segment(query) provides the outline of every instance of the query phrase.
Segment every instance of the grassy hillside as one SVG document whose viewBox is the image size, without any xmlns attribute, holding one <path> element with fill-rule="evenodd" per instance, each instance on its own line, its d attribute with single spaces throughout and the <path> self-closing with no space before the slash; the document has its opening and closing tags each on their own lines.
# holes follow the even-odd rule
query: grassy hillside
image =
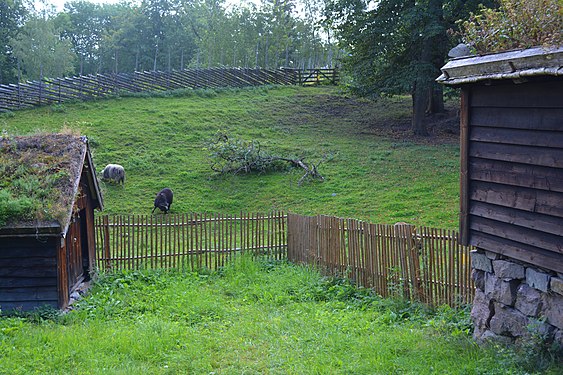
<svg viewBox="0 0 563 375">
<path fill-rule="evenodd" d="M 104 183 L 106 213 L 150 213 L 155 195 L 162 187 L 170 187 L 176 192 L 171 212 L 225 212 L 285 210 L 303 214 L 326 214 L 363 219 L 379 223 L 392 223 L 398 221 L 456 229 L 458 217 L 458 189 L 459 149 L 456 137 L 444 141 L 436 136 L 422 141 L 404 138 L 410 117 L 410 98 L 383 99 L 373 102 L 346 97 L 333 87 L 302 88 L 298 87 L 283 87 L 217 91 L 198 91 L 188 95 L 173 97 L 119 98 L 86 103 L 68 104 L 10 113 L 0 115 L 0 128 L 12 136 L 42 131 L 58 131 L 65 127 L 78 130 L 89 137 L 98 172 L 108 163 L 122 164 L 126 170 L 126 182 L 124 187 Z M 304 157 L 306 161 L 315 162 L 327 157 L 320 167 L 325 182 L 309 182 L 297 187 L 302 170 L 290 170 L 267 174 L 218 176 L 211 169 L 206 144 L 217 131 L 225 132 L 233 139 L 258 141 L 266 152 L 289 157 Z"/>
</svg>

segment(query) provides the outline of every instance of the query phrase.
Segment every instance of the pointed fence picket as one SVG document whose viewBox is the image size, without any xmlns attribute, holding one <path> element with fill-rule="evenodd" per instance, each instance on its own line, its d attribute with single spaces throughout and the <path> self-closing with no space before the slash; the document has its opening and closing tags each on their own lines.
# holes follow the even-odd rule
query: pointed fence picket
<svg viewBox="0 0 563 375">
<path fill-rule="evenodd" d="M 321 215 L 312 217 L 274 212 L 266 215 L 242 213 L 238 215 L 217 214 L 137 215 L 104 215 L 96 218 L 96 240 L 98 269 L 105 271 L 155 268 L 162 269 L 217 269 L 223 267 L 239 254 L 247 252 L 254 256 L 272 260 L 286 259 L 292 262 L 315 266 L 326 275 L 348 278 L 358 285 L 372 289 L 383 297 L 398 296 L 436 306 L 446 304 L 453 306 L 472 302 L 474 290 L 469 259 L 470 248 L 460 245 L 456 231 L 414 226 L 401 223 L 393 225 L 370 224 L 362 221 Z"/>
</svg>

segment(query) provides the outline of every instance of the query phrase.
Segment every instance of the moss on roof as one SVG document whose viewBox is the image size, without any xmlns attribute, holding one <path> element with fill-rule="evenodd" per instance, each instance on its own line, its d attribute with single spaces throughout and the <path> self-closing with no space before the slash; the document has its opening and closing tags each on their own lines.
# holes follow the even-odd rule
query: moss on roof
<svg viewBox="0 0 563 375">
<path fill-rule="evenodd" d="M 57 222 L 63 227 L 68 223 L 78 188 L 77 182 L 80 177 L 87 147 L 85 138 L 72 134 L 40 134 L 28 136 L 10 136 L 4 133 L 0 138 L 0 227 L 26 225 L 33 223 L 38 226 L 42 224 Z"/>
</svg>

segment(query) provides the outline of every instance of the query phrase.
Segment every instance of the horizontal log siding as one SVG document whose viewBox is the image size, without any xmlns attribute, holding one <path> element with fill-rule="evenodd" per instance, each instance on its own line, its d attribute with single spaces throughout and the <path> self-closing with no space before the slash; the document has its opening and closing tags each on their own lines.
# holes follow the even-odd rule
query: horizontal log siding
<svg viewBox="0 0 563 375">
<path fill-rule="evenodd" d="M 563 272 L 563 80 L 559 79 L 554 82 L 538 81 L 519 84 L 507 83 L 487 86 L 477 85 L 465 89 L 465 95 L 469 97 L 469 108 L 467 112 L 469 127 L 466 141 L 468 178 L 461 184 L 467 195 L 466 225 L 471 245 L 502 254 L 558 272 Z"/>
<path fill-rule="evenodd" d="M 3 238 L 0 242 L 0 309 L 5 311 L 15 309 L 27 310 L 31 308 L 43 305 L 58 307 L 56 250 L 58 238 L 38 239 L 21 237 L 19 238 Z"/>
</svg>

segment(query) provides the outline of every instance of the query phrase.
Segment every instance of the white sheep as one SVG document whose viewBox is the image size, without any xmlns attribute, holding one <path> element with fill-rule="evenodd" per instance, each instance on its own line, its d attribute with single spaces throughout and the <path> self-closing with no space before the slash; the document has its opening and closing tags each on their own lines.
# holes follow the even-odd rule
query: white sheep
<svg viewBox="0 0 563 375">
<path fill-rule="evenodd" d="M 101 172 L 103 181 L 104 180 L 111 180 L 118 184 L 120 183 L 124 184 L 125 176 L 125 172 L 123 166 L 116 164 L 108 164 Z"/>
</svg>

